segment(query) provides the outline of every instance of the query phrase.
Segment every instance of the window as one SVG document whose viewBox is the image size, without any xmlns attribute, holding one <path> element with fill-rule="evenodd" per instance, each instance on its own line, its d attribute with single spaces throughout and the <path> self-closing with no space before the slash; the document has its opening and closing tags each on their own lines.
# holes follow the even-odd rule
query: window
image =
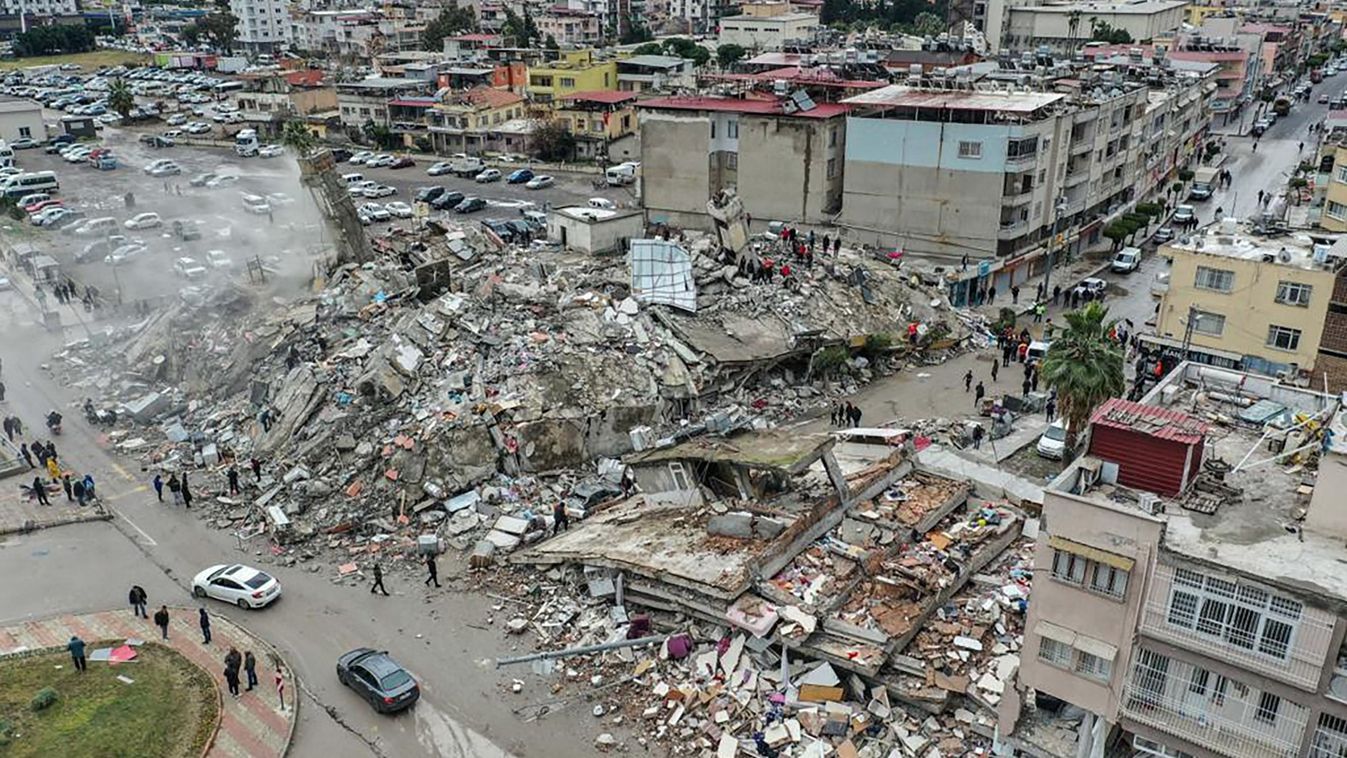
<svg viewBox="0 0 1347 758">
<path fill-rule="evenodd" d="M 1335 173 L 1335 181 L 1342 183 L 1347 183 L 1347 166 L 1339 166 Z"/>
<path fill-rule="evenodd" d="M 829 130 L 829 135 L 828 146 L 832 147 L 836 146 L 838 130 L 839 129 L 835 127 Z"/>
<path fill-rule="evenodd" d="M 1039 656 L 1040 660 L 1059 667 L 1070 667 L 1073 648 L 1061 642 L 1041 636 L 1040 641 Z"/>
<path fill-rule="evenodd" d="M 1028 138 L 1012 139 L 1008 142 L 1007 155 L 1010 159 L 1035 156 L 1038 150 L 1038 136 L 1026 137 Z"/>
<path fill-rule="evenodd" d="M 1079 585 L 1084 583 L 1087 560 L 1072 553 L 1060 550 L 1054 550 L 1052 574 L 1055 578 L 1066 583 Z"/>
<path fill-rule="evenodd" d="M 19 127 L 19 134 L 21 138 L 29 138 L 32 136 L 30 127 Z"/>
<path fill-rule="evenodd" d="M 726 167 L 731 170 L 737 170 L 738 166 L 738 158 L 737 153 L 729 152 L 726 158 Z"/>
<path fill-rule="evenodd" d="M 1194 331 L 1200 333 L 1215 336 L 1219 336 L 1223 333 L 1225 320 L 1224 316 L 1219 314 L 1202 311 L 1196 311 L 1193 316 L 1194 320 L 1193 327 Z"/>
<path fill-rule="evenodd" d="M 1255 720 L 1260 721 L 1266 724 L 1274 724 L 1276 720 L 1280 705 L 1280 697 L 1274 694 L 1267 692 L 1262 692 L 1254 715 Z"/>
<path fill-rule="evenodd" d="M 686 490 L 693 489 L 692 483 L 682 462 L 670 462 L 668 467 L 675 489 L 682 490 Z"/>
<path fill-rule="evenodd" d="M 738 120 L 731 120 L 727 122 L 726 137 L 732 139 L 736 139 L 739 137 Z"/>
<path fill-rule="evenodd" d="M 1082 651 L 1076 651 L 1076 660 L 1075 671 L 1089 678 L 1107 682 L 1111 677 L 1111 661 Z"/>
<path fill-rule="evenodd" d="M 710 135 L 711 139 L 716 139 L 716 123 L 714 120 L 710 122 Z"/>
<path fill-rule="evenodd" d="M 982 143 L 975 141 L 960 141 L 958 148 L 958 157 L 962 159 L 980 159 L 982 154 Z"/>
<path fill-rule="evenodd" d="M 1330 200 L 1326 204 L 1325 215 L 1335 219 L 1342 220 L 1347 219 L 1347 206 L 1337 202 Z"/>
<path fill-rule="evenodd" d="M 1289 351 L 1293 351 L 1298 349 L 1301 334 L 1301 330 L 1274 325 L 1270 325 L 1268 334 L 1267 345 L 1272 348 Z"/>
<path fill-rule="evenodd" d="M 1296 282 L 1282 281 L 1278 285 L 1276 299 L 1277 303 L 1304 307 L 1308 307 L 1313 286 Z"/>
<path fill-rule="evenodd" d="M 575 88 L 575 79 L 568 77 L 560 77 L 560 86 L 564 88 Z"/>
<path fill-rule="evenodd" d="M 1286 660 L 1302 610 L 1301 604 L 1289 598 L 1278 596 L 1253 585 L 1237 585 L 1231 582 L 1179 568 L 1176 573 L 1166 620 L 1170 625 L 1190 629 L 1240 648 L 1279 660 Z"/>
<path fill-rule="evenodd" d="M 1233 287 L 1234 273 L 1231 271 L 1199 266 L 1196 273 L 1195 287 L 1222 292 L 1230 292 Z"/>
<path fill-rule="evenodd" d="M 833 178 L 836 174 L 836 158 L 828 158 L 826 166 L 826 174 L 827 178 Z"/>
<path fill-rule="evenodd" d="M 1113 566 L 1098 563 L 1094 563 L 1092 567 L 1090 589 L 1094 591 L 1120 600 L 1124 595 L 1126 590 L 1128 573 Z"/>
</svg>

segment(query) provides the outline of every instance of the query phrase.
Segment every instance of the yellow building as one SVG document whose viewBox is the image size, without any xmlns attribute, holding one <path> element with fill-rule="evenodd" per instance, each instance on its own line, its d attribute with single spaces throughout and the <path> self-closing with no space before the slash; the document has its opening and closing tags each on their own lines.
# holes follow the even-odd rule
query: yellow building
<svg viewBox="0 0 1347 758">
<path fill-rule="evenodd" d="M 1270 237 L 1257 236 L 1249 226 L 1227 219 L 1163 247 L 1161 254 L 1172 258 L 1169 286 L 1161 300 L 1156 329 L 1158 336 L 1180 343 L 1187 337 L 1193 351 L 1224 358 L 1227 354 L 1239 355 L 1246 370 L 1272 375 L 1293 369 L 1311 371 L 1315 365 L 1336 275 L 1347 243 L 1318 243 L 1305 234 Z"/>
<path fill-rule="evenodd" d="M 1336 232 L 1347 232 L 1347 146 L 1331 144 L 1325 146 L 1324 152 L 1333 156 L 1332 173 L 1324 187 L 1324 202 L 1319 223 L 1325 230 Z"/>
<path fill-rule="evenodd" d="M 633 92 L 605 91 L 572 93 L 558 98 L 555 104 L 555 116 L 564 123 L 577 140 L 576 157 L 583 159 L 597 158 L 607 154 L 607 146 L 613 141 L 635 133 L 638 124 L 635 106 L 637 94 Z"/>
<path fill-rule="evenodd" d="M 617 89 L 617 69 L 615 60 L 599 60 L 592 49 L 562 52 L 562 59 L 530 68 L 527 91 L 535 103 L 550 103 L 570 93 Z"/>
<path fill-rule="evenodd" d="M 493 133 L 503 129 L 505 125 L 524 118 L 526 114 L 525 101 L 523 97 L 508 90 L 479 86 L 464 91 L 449 94 L 427 112 L 430 138 L 436 152 L 443 154 L 466 152 L 476 154 L 479 150 L 492 149 Z"/>
</svg>

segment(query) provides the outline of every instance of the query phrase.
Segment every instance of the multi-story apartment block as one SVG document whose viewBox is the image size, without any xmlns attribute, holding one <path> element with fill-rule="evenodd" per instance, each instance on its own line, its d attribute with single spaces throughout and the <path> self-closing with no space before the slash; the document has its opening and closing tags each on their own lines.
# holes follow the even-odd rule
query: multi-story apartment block
<svg viewBox="0 0 1347 758">
<path fill-rule="evenodd" d="M 1347 537 L 1347 447 L 1340 398 L 1256 376 L 1184 362 L 1139 402 L 1109 400 L 1092 415 L 1086 452 L 1046 487 L 1018 684 L 1001 703 L 1001 730 L 1009 746 L 1030 742 L 1063 701 L 1086 711 L 1070 753 L 1085 758 L 1116 754 L 1198 758 L 1337 758 L 1347 752 L 1347 582 L 1341 569 L 1343 539 Z"/>
<path fill-rule="evenodd" d="M 599 58 L 592 49 L 563 52 L 559 60 L 532 66 L 529 71 L 528 92 L 533 101 L 542 104 L 550 103 L 562 96 L 576 92 L 617 89 L 617 68 L 615 60 Z"/>
<path fill-rule="evenodd" d="M 1269 375 L 1281 373 L 1310 377 L 1315 386 L 1322 386 L 1324 380 L 1315 367 L 1337 277 L 1347 263 L 1347 240 L 1317 239 L 1307 234 L 1263 236 L 1250 226 L 1228 218 L 1163 246 L 1162 254 L 1172 259 L 1168 289 L 1163 295 L 1157 316 L 1156 331 L 1159 338 L 1183 342 L 1198 360 L 1228 362 L 1236 357 L 1242 369 Z"/>
<path fill-rule="evenodd" d="M 736 44 L 750 50 L 780 50 L 786 42 L 809 39 L 819 24 L 818 15 L 796 12 L 785 2 L 762 2 L 743 4 L 740 15 L 720 18 L 719 44 Z"/>
<path fill-rule="evenodd" d="M 540 34 L 554 38 L 558 43 L 567 45 L 590 46 L 600 45 L 603 40 L 603 17 L 598 13 L 561 7 L 552 9 L 537 17 L 536 21 Z"/>
<path fill-rule="evenodd" d="M 360 127 L 371 121 L 377 125 L 391 126 L 393 122 L 390 105 L 400 97 L 429 94 L 435 84 L 426 80 L 395 78 L 371 78 L 362 80 L 335 84 L 341 124 L 348 127 Z"/>
<path fill-rule="evenodd" d="M 753 99 L 694 96 L 638 100 L 642 154 L 641 196 L 649 219 L 679 226 L 709 228 L 711 223 L 706 210 L 707 200 L 725 188 L 736 188 L 746 211 L 756 219 L 790 219 L 819 224 L 835 216 L 841 203 L 847 105 L 809 102 L 802 109 L 794 99 Z"/>
<path fill-rule="evenodd" d="M 291 38 L 291 21 L 287 0 L 229 0 L 230 11 L 237 17 L 238 44 L 248 50 L 255 52 L 273 52 L 288 48 Z"/>
<path fill-rule="evenodd" d="M 430 138 L 436 152 L 442 154 L 464 152 L 475 154 L 487 149 L 493 130 L 499 131 L 503 125 L 524 117 L 526 104 L 523 97 L 507 90 L 481 86 L 461 92 L 447 94 L 427 112 Z"/>
<path fill-rule="evenodd" d="M 998 50 L 1035 51 L 1045 48 L 1055 53 L 1070 55 L 1090 40 L 1097 25 L 1107 24 L 1111 29 L 1127 32 L 1136 43 L 1178 31 L 1183 23 L 1186 2 L 1182 0 L 1133 0 L 1129 2 L 1092 2 L 1037 4 L 1009 4 Z"/>
<path fill-rule="evenodd" d="M 609 146 L 613 141 L 636 133 L 638 120 L 635 108 L 636 94 L 629 92 L 598 91 L 589 93 L 581 92 L 566 95 L 554 105 L 555 117 L 565 123 L 576 140 L 576 157 L 583 159 L 596 159 L 609 156 Z"/>
<path fill-rule="evenodd" d="M 375 11 L 363 9 L 349 10 L 312 10 L 299 13 L 291 20 L 290 33 L 291 44 L 294 49 L 319 54 L 343 56 L 366 56 L 376 51 L 372 42 L 379 37 L 379 27 L 380 15 Z"/>
<path fill-rule="evenodd" d="M 324 72 L 314 69 L 278 73 L 245 74 L 240 77 L 245 89 L 230 94 L 230 101 L 242 111 L 249 122 L 269 122 L 277 124 L 294 117 L 335 110 L 338 106 L 335 89 L 324 82 Z"/>
</svg>

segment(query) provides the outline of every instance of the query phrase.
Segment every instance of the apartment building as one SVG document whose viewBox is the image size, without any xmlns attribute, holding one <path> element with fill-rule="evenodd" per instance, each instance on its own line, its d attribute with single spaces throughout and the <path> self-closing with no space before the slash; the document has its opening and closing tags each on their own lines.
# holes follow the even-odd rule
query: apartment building
<svg viewBox="0 0 1347 758">
<path fill-rule="evenodd" d="M 80 12 L 80 4 L 75 0 L 0 0 L 0 15 L 17 17 L 21 12 L 27 15 L 30 25 L 37 19 L 67 16 L 78 16 Z"/>
<path fill-rule="evenodd" d="M 376 11 L 365 9 L 346 10 L 311 10 L 299 12 L 290 21 L 290 42 L 294 49 L 317 54 L 356 56 L 364 56 L 375 52 L 371 44 L 379 35 L 380 14 Z"/>
<path fill-rule="evenodd" d="M 335 85 L 339 113 L 342 124 L 348 127 L 361 127 L 368 121 L 391 127 L 393 120 L 390 113 L 390 102 L 402 97 L 428 94 L 435 83 L 414 79 L 376 77 L 352 82 L 342 82 Z"/>
<path fill-rule="evenodd" d="M 788 219 L 820 224 L 836 215 L 841 203 L 848 106 L 836 103 L 814 103 L 806 98 L 731 98 L 693 96 L 648 99 L 637 102 L 642 153 L 641 194 L 648 220 L 682 227 L 709 229 L 712 223 L 705 206 L 708 200 L 723 189 L 736 188 L 746 212 L 756 219 Z"/>
<path fill-rule="evenodd" d="M 540 64 L 530 67 L 527 91 L 531 99 L 536 103 L 547 104 L 565 95 L 576 92 L 617 89 L 617 66 L 614 60 L 600 58 L 592 49 L 563 52 L 559 60 Z"/>
<path fill-rule="evenodd" d="M 1301 234 L 1261 235 L 1250 225 L 1227 219 L 1165 245 L 1161 252 L 1172 260 L 1169 286 L 1161 300 L 1155 329 L 1158 336 L 1187 344 L 1200 361 L 1204 353 L 1225 360 L 1234 355 L 1243 369 L 1267 375 L 1301 374 L 1320 387 L 1324 379 L 1316 371 L 1319 350 L 1338 275 L 1347 263 L 1347 242 Z"/>
<path fill-rule="evenodd" d="M 1011 5 L 1007 7 L 1007 18 L 998 50 L 1022 51 L 1046 49 L 1057 54 L 1071 55 L 1089 41 L 1097 25 L 1107 24 L 1110 28 L 1128 33 L 1133 41 L 1140 42 L 1176 32 L 1183 25 L 1186 0 L 1133 0 L 1129 2 L 1094 2 Z"/>
<path fill-rule="evenodd" d="M 291 22 L 287 0 L 230 0 L 229 4 L 230 12 L 237 17 L 238 45 L 252 53 L 273 53 L 288 48 L 291 38 Z"/>
<path fill-rule="evenodd" d="M 499 130 L 505 125 L 526 116 L 526 103 L 523 97 L 507 90 L 480 86 L 461 92 L 447 94 L 427 111 L 428 133 L 435 151 L 440 154 L 466 153 L 477 154 L 487 148 L 493 130 Z"/>
<path fill-rule="evenodd" d="M 635 55 L 617 60 L 618 90 L 625 92 L 659 92 L 681 86 L 690 88 L 695 86 L 694 70 L 695 66 L 694 61 L 675 56 L 657 55 Z"/>
<path fill-rule="evenodd" d="M 541 35 L 553 37 L 561 45 L 591 46 L 603 44 L 603 18 L 599 13 L 562 7 L 555 7 L 538 16 L 536 22 Z"/>
<path fill-rule="evenodd" d="M 576 138 L 576 157 L 582 159 L 596 159 L 608 155 L 611 142 L 636 133 L 638 120 L 635 104 L 638 95 L 628 92 L 598 91 L 573 93 L 565 96 L 557 102 L 554 109 L 555 117 L 565 123 L 570 131 Z"/>
<path fill-rule="evenodd" d="M 1139 402 L 1110 399 L 1092 414 L 1085 453 L 1046 487 L 1018 682 L 1000 703 L 1000 729 L 1009 746 L 1031 754 L 1063 754 L 1045 748 L 1044 734 L 1065 731 L 1068 754 L 1084 758 L 1118 754 L 1205 758 L 1337 758 L 1347 752 L 1347 579 L 1341 568 L 1347 511 L 1341 488 L 1347 485 L 1347 423 L 1338 397 L 1282 384 L 1269 378 L 1184 362 Z M 1062 702 L 1087 712 L 1078 726 L 1059 717 Z"/>
<path fill-rule="evenodd" d="M 796 12 L 785 2 L 761 2 L 741 5 L 741 15 L 727 16 L 720 19 L 718 45 L 735 44 L 751 50 L 780 50 L 787 41 L 809 39 L 819 24 L 818 15 Z"/>
<path fill-rule="evenodd" d="M 244 89 L 230 94 L 230 101 L 243 113 L 249 122 L 273 122 L 278 124 L 292 117 L 336 110 L 338 106 L 335 88 L 324 82 L 324 72 L 318 68 L 280 73 L 244 74 L 238 78 L 244 85 Z"/>
</svg>

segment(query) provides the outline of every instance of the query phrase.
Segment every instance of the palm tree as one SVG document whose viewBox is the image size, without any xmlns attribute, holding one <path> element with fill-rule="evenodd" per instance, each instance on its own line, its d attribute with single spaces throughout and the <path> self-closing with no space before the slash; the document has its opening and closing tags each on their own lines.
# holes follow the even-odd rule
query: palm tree
<svg viewBox="0 0 1347 758">
<path fill-rule="evenodd" d="M 110 108 L 126 119 L 135 106 L 134 95 L 126 81 L 122 79 L 117 79 L 109 86 L 108 95 L 108 104 Z"/>
<path fill-rule="evenodd" d="M 1041 375 L 1045 384 L 1056 391 L 1060 414 L 1067 424 L 1067 448 L 1074 447 L 1077 436 L 1087 423 L 1092 411 L 1106 399 L 1121 395 L 1125 388 L 1123 348 L 1108 335 L 1118 321 L 1107 319 L 1108 309 L 1097 302 L 1091 302 L 1081 309 L 1066 314 L 1067 326 L 1052 342 L 1043 361 Z"/>
<path fill-rule="evenodd" d="M 280 137 L 281 144 L 295 151 L 300 158 L 308 157 L 318 146 L 318 139 L 303 121 L 296 119 L 285 122 Z"/>
</svg>

